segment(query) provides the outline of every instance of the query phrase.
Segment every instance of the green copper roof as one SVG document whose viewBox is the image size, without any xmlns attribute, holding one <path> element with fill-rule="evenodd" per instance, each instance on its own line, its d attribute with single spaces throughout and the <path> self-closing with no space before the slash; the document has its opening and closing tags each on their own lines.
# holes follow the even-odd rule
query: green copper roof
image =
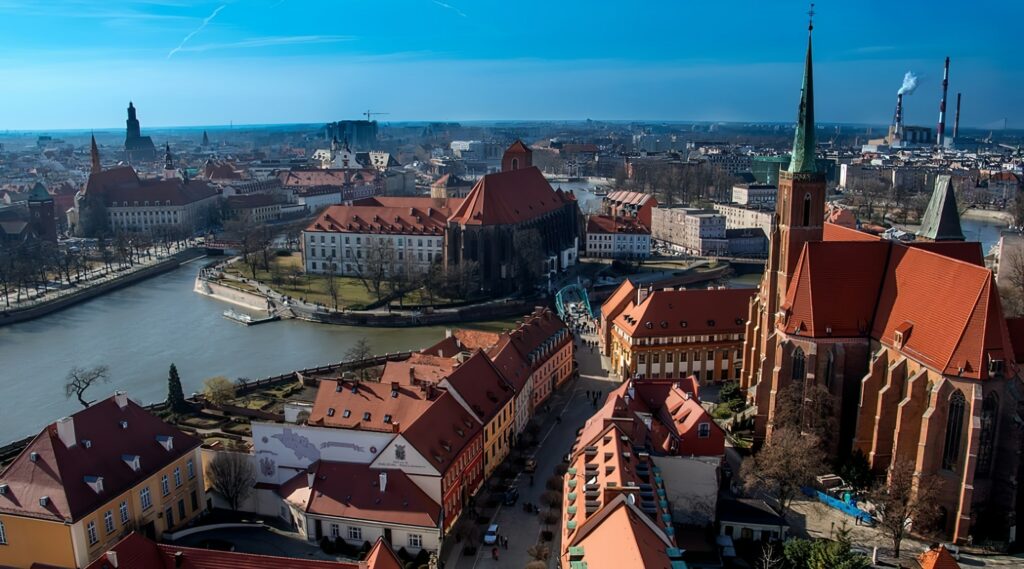
<svg viewBox="0 0 1024 569">
<path fill-rule="evenodd" d="M 965 241 L 961 227 L 959 213 L 950 175 L 940 175 L 936 177 L 934 191 L 922 219 L 921 227 L 918 233 L 920 237 L 936 241 Z"/>
<path fill-rule="evenodd" d="M 794 137 L 792 156 L 788 171 L 792 173 L 811 173 L 816 171 L 815 154 L 816 143 L 815 138 L 812 61 L 812 52 L 810 32 L 809 32 L 804 74 L 796 130 Z"/>
<path fill-rule="evenodd" d="M 28 195 L 28 201 L 47 201 L 53 199 L 42 183 L 36 181 L 36 183 Z"/>
</svg>

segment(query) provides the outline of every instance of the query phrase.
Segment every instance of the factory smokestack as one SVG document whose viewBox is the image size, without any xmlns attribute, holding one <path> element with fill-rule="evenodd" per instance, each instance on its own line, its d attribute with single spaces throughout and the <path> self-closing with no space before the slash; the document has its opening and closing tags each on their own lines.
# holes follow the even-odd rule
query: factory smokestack
<svg viewBox="0 0 1024 569">
<path fill-rule="evenodd" d="M 945 131 L 945 114 L 947 94 L 950 57 L 945 58 L 944 72 L 942 84 L 942 96 L 940 101 L 939 114 L 939 119 L 937 131 L 937 144 L 940 148 L 944 145 Z"/>
<path fill-rule="evenodd" d="M 902 93 L 898 93 L 893 124 L 896 128 L 902 125 L 902 105 L 903 95 Z"/>
<path fill-rule="evenodd" d="M 953 135 L 952 133 L 954 143 L 958 137 L 959 125 L 960 119 L 961 97 L 961 93 L 957 92 L 957 97 L 953 130 Z"/>
</svg>

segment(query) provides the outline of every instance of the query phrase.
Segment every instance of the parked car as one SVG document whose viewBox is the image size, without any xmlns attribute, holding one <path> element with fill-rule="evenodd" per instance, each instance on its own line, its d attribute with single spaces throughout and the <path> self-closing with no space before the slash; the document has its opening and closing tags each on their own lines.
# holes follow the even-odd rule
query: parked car
<svg viewBox="0 0 1024 569">
<path fill-rule="evenodd" d="M 504 499 L 504 505 L 511 506 L 515 505 L 519 498 L 519 492 L 517 488 L 511 488 L 505 492 Z"/>
<path fill-rule="evenodd" d="M 497 540 L 498 532 L 498 524 L 491 524 L 487 529 L 484 535 L 483 540 L 484 544 L 488 545 L 492 545 L 496 544 Z"/>
</svg>

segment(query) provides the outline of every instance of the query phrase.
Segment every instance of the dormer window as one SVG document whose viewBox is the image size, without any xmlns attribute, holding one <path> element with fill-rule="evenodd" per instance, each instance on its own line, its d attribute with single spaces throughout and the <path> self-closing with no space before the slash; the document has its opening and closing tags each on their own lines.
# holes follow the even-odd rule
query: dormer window
<svg viewBox="0 0 1024 569">
<path fill-rule="evenodd" d="M 893 341 L 896 348 L 901 349 L 905 346 L 913 327 L 913 325 L 909 322 L 905 322 L 895 328 L 893 335 Z"/>
<path fill-rule="evenodd" d="M 333 417 L 335 414 L 335 409 L 333 408 L 329 408 L 327 411 L 327 416 L 329 417 Z"/>
<path fill-rule="evenodd" d="M 101 494 L 103 491 L 103 478 L 100 476 L 85 476 L 84 479 L 85 483 L 97 494 Z"/>
<path fill-rule="evenodd" d="M 993 358 L 991 355 L 989 361 L 988 370 L 990 375 L 1001 375 L 1003 372 L 1005 367 L 1003 359 Z"/>
<path fill-rule="evenodd" d="M 173 437 L 166 435 L 158 435 L 156 438 L 157 442 L 167 451 L 173 450 Z"/>
<path fill-rule="evenodd" d="M 122 460 L 135 472 L 139 472 L 141 468 L 140 459 L 141 458 L 137 455 L 124 454 L 126 455 L 122 455 Z"/>
<path fill-rule="evenodd" d="M 343 412 L 343 418 L 348 418 L 352 415 L 351 414 L 350 410 L 346 409 Z"/>
<path fill-rule="evenodd" d="M 127 430 L 128 426 L 128 422 L 125 420 L 121 420 L 119 423 L 121 428 L 124 430 Z"/>
<path fill-rule="evenodd" d="M 388 414 L 385 414 L 384 419 L 384 423 L 389 424 L 392 422 L 392 415 Z"/>
<path fill-rule="evenodd" d="M 371 413 L 369 412 L 364 412 L 362 421 L 370 421 L 371 419 Z"/>
</svg>

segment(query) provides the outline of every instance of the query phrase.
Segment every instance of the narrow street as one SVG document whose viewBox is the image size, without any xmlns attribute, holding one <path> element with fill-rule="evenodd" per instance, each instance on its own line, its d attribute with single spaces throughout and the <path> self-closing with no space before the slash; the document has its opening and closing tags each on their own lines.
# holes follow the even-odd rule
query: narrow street
<svg viewBox="0 0 1024 569">
<path fill-rule="evenodd" d="M 513 507 L 499 506 L 492 521 L 499 525 L 499 533 L 508 538 L 508 550 L 499 548 L 499 557 L 496 562 L 492 557 L 492 547 L 481 545 L 475 557 L 462 556 L 459 547 L 448 556 L 444 569 L 497 568 L 521 569 L 533 559 L 527 550 L 541 540 L 542 525 L 539 513 L 525 513 L 523 503 L 533 503 L 544 513 L 548 508 L 540 503 L 549 478 L 555 474 L 555 469 L 575 441 L 576 432 L 596 409 L 586 398 L 586 391 L 599 391 L 604 395 L 619 384 L 608 376 L 597 348 L 583 345 L 577 334 L 576 347 L 581 377 L 568 382 L 549 399 L 550 412 L 536 415 L 542 422 L 539 442 L 534 455 L 537 465 L 532 484 L 530 473 L 518 473 L 514 482 L 520 493 L 519 501 Z M 560 532 L 556 524 L 549 527 L 555 536 L 553 541 L 545 543 L 550 547 L 549 567 L 556 567 Z M 595 338 L 587 335 L 588 341 Z"/>
</svg>

